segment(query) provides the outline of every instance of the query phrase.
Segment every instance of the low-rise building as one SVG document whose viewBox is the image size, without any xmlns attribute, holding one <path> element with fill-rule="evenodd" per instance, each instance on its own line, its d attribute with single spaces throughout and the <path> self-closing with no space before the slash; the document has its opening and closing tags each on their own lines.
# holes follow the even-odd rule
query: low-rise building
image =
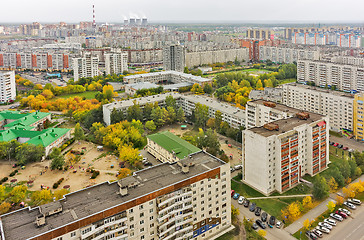
<svg viewBox="0 0 364 240">
<path fill-rule="evenodd" d="M 1 240 L 22 240 L 29 239 L 33 240 L 48 239 L 109 239 L 135 240 L 178 239 L 215 239 L 233 228 L 231 220 L 230 173 L 230 165 L 205 152 L 201 151 L 190 155 L 176 164 L 163 163 L 134 173 L 130 176 L 114 182 L 105 182 L 65 195 L 62 199 L 37 207 L 20 209 L 1 216 L 0 220 Z"/>
<path fill-rule="evenodd" d="M 188 142 L 169 132 L 165 131 L 166 132 L 161 132 L 150 135 L 147 136 L 147 151 L 152 155 L 158 160 L 162 162 L 166 162 L 173 163 L 185 158 L 189 155 L 197 152 L 202 151 L 201 150 Z"/>
<path fill-rule="evenodd" d="M 321 115 L 313 113 L 305 113 L 301 112 L 294 117 L 279 120 L 268 123 L 263 126 L 247 129 L 243 131 L 243 175 L 242 179 L 245 183 L 264 194 L 268 195 L 276 191 L 282 193 L 299 184 L 300 178 L 306 174 L 313 176 L 326 169 L 329 162 L 329 144 L 329 119 Z"/>
<path fill-rule="evenodd" d="M 308 111 L 324 115 L 329 117 L 331 130 L 338 131 L 342 129 L 353 130 L 353 101 L 354 97 L 352 94 L 335 91 L 296 83 L 291 83 L 282 85 L 283 91 L 283 99 L 282 103 L 290 107 L 305 111 Z"/>
<path fill-rule="evenodd" d="M 157 88 L 160 86 L 158 85 L 153 83 L 147 82 L 140 82 L 142 83 L 126 84 L 125 87 L 125 92 L 129 95 L 135 95 L 138 90 L 147 89 Z"/>
<path fill-rule="evenodd" d="M 283 92 L 282 88 L 275 88 L 265 87 L 264 90 L 252 90 L 249 94 L 249 99 L 256 100 L 260 99 L 268 101 L 278 102 L 282 102 L 282 98 Z"/>
</svg>

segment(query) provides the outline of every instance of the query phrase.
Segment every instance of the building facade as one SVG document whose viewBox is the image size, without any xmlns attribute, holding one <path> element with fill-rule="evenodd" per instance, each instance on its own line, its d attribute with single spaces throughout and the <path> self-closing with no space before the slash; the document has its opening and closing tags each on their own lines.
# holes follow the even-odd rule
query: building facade
<svg viewBox="0 0 364 240">
<path fill-rule="evenodd" d="M 170 70 L 179 72 L 183 72 L 184 71 L 185 63 L 185 58 L 186 50 L 183 46 L 179 45 L 172 45 L 163 48 L 163 66 L 164 70 Z"/>
<path fill-rule="evenodd" d="M 183 240 L 192 239 L 214 239 L 232 229 L 231 217 L 230 176 L 230 165 L 203 151 L 190 155 L 173 166 L 167 163 L 160 164 L 134 173 L 133 175 L 115 182 L 106 182 L 65 195 L 62 199 L 38 207 L 21 209 L 1 216 L 0 225 L 2 240 L 15 239 L 21 240 L 30 239 L 34 240 L 47 239 L 61 240 L 84 239 L 157 240 L 179 239 Z"/>
<path fill-rule="evenodd" d="M 281 193 L 286 191 L 300 183 L 300 178 L 306 174 L 313 176 L 326 169 L 329 162 L 328 146 L 329 136 L 329 122 L 327 117 L 312 113 L 299 113 L 295 117 L 279 120 L 266 124 L 261 127 L 255 127 L 243 131 L 243 182 L 264 194 L 268 195 L 276 191 Z"/>
<path fill-rule="evenodd" d="M 117 53 L 106 53 L 105 56 L 105 70 L 106 74 L 122 74 L 123 72 L 128 70 L 128 66 L 127 61 L 128 56 L 127 53 L 123 53 L 119 52 Z"/>
<path fill-rule="evenodd" d="M 94 77 L 100 75 L 99 69 L 98 66 L 99 61 L 98 57 L 93 57 L 90 53 L 86 53 L 84 57 L 80 58 L 73 58 L 73 62 L 74 80 L 78 82 L 78 79 L 83 77 L 85 78 L 90 77 Z"/>
<path fill-rule="evenodd" d="M 283 91 L 283 104 L 293 108 L 299 109 L 304 111 L 308 111 L 327 116 L 329 117 L 331 130 L 338 131 L 344 129 L 353 130 L 353 95 L 335 91 L 294 83 L 282 85 Z"/>
<path fill-rule="evenodd" d="M 356 139 L 360 141 L 364 141 L 364 133 L 363 129 L 364 121 L 364 94 L 362 93 L 358 94 L 357 93 L 354 97 L 353 108 L 353 130 L 355 138 Z"/>
<path fill-rule="evenodd" d="M 302 59 L 315 60 L 319 60 L 320 56 L 320 52 L 316 49 L 304 48 L 282 47 L 284 46 L 260 46 L 259 49 L 259 60 L 263 61 L 270 60 L 273 62 L 280 63 L 289 63 L 298 62 L 298 60 Z"/>
<path fill-rule="evenodd" d="M 15 72 L 13 71 L 0 71 L 0 102 L 5 103 L 10 101 L 14 101 L 16 98 L 16 91 L 15 76 Z"/>
<path fill-rule="evenodd" d="M 336 63 L 321 61 L 299 60 L 297 64 L 297 81 L 301 83 L 313 82 L 316 86 L 327 87 L 332 87 L 338 90 L 347 92 L 356 91 L 364 91 L 364 66 L 360 67 L 359 66 Z"/>
</svg>

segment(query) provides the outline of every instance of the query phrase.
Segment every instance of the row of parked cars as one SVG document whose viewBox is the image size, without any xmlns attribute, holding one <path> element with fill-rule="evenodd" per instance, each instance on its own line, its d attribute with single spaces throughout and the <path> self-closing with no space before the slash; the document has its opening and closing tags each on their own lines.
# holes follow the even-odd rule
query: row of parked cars
<svg viewBox="0 0 364 240">
<path fill-rule="evenodd" d="M 306 236 L 313 240 L 324 237 L 323 236 L 322 232 L 323 233 L 329 234 L 333 227 L 337 226 L 337 221 L 341 222 L 345 219 L 349 217 L 352 213 L 347 209 L 343 208 L 339 208 L 335 213 L 331 213 L 330 216 L 332 219 L 328 218 L 323 221 L 324 222 L 319 222 L 317 227 L 315 229 L 306 232 Z M 355 205 L 361 205 L 361 201 L 357 199 L 348 199 L 348 201 L 344 202 L 344 205 L 349 208 L 353 210 L 357 209 Z"/>
<path fill-rule="evenodd" d="M 259 228 L 257 227 L 261 227 L 262 229 L 266 229 L 267 227 L 272 228 L 275 226 L 278 228 L 282 228 L 282 222 L 277 220 L 274 216 L 270 216 L 265 212 L 263 212 L 261 208 L 256 205 L 256 203 L 251 202 L 243 196 L 239 196 L 241 195 L 233 190 L 231 190 L 231 194 L 232 198 L 238 201 L 238 204 L 245 206 L 243 207 L 249 208 L 249 212 L 254 212 L 255 216 L 260 217 L 260 219 L 257 219 L 254 224 L 253 222 L 252 228 L 255 230 Z"/>
<path fill-rule="evenodd" d="M 353 149 L 349 149 L 349 148 L 344 146 L 341 144 L 333 142 L 330 141 L 329 144 L 335 147 L 336 147 L 340 148 L 344 150 L 348 150 L 350 152 L 354 152 L 354 150 Z"/>
</svg>

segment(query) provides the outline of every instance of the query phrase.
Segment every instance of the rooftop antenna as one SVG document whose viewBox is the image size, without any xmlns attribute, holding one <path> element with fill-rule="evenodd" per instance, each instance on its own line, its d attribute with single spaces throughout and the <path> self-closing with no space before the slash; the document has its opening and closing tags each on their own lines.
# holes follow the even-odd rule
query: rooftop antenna
<svg viewBox="0 0 364 240">
<path fill-rule="evenodd" d="M 93 27 L 96 27 L 95 16 L 95 9 L 93 4 Z"/>
</svg>

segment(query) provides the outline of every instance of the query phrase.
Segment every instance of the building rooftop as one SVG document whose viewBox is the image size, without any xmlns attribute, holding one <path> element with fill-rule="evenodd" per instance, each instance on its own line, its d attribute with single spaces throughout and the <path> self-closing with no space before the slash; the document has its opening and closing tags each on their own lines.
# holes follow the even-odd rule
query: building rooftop
<svg viewBox="0 0 364 240">
<path fill-rule="evenodd" d="M 49 115 L 51 115 L 51 113 L 41 112 L 37 112 L 39 111 L 25 114 L 21 114 L 22 116 L 22 118 L 17 118 L 17 120 L 10 123 L 4 126 L 4 128 L 7 128 L 15 126 L 20 123 L 23 125 L 29 126 L 30 125 L 48 116 Z"/>
<path fill-rule="evenodd" d="M 297 87 L 309 90 L 316 91 L 324 93 L 333 94 L 333 95 L 341 97 L 354 98 L 354 94 L 352 94 L 345 92 L 337 91 L 323 88 L 314 86 L 304 85 L 306 84 L 292 83 L 288 83 L 281 86 L 290 86 Z"/>
<path fill-rule="evenodd" d="M 167 187 L 220 167 L 225 164 L 223 161 L 205 152 L 199 151 L 180 161 L 181 164 L 172 164 L 164 163 L 136 172 L 131 176 L 123 179 L 119 182 L 106 182 L 87 188 L 66 195 L 63 199 L 59 200 L 57 204 L 62 206 L 62 211 L 56 214 L 46 217 L 46 221 L 45 225 L 38 227 L 35 222 L 37 216 L 41 214 L 40 207 L 28 208 L 24 208 L 1 216 L 0 226 L 4 231 L 5 239 L 9 239 L 24 240 L 56 229 L 91 216 L 110 208 L 124 204 L 145 195 Z M 128 194 L 123 196 L 119 195 L 119 184 L 122 186 L 134 184 L 135 187 L 128 188 Z M 188 165 L 188 172 L 182 172 L 182 165 Z"/>
<path fill-rule="evenodd" d="M 260 105 L 264 105 L 265 107 L 269 107 L 274 110 L 280 111 L 281 112 L 285 112 L 291 114 L 295 114 L 299 112 L 301 112 L 301 110 L 287 106 L 286 105 L 274 102 L 262 100 L 263 99 L 259 99 L 257 100 L 253 100 L 248 102 L 248 105 L 256 104 Z M 267 106 L 263 103 L 274 103 L 275 106 L 273 107 Z"/>
<path fill-rule="evenodd" d="M 124 77 L 124 81 L 126 81 L 130 79 L 141 78 L 156 76 L 167 75 L 173 75 L 183 77 L 187 79 L 190 79 L 200 83 L 208 82 L 211 81 L 210 79 L 192 75 L 193 74 L 188 74 L 180 72 L 174 71 L 161 71 L 163 72 L 159 72 L 140 74 L 126 76 Z"/>
<path fill-rule="evenodd" d="M 125 87 L 129 87 L 134 89 L 137 90 L 145 89 L 158 88 L 159 86 L 159 85 L 149 82 L 138 82 L 140 83 L 126 84 Z"/>
<path fill-rule="evenodd" d="M 294 128 L 304 124 L 310 124 L 321 120 L 324 121 L 323 116 L 319 114 L 311 113 L 310 111 L 309 116 L 308 120 L 303 120 L 296 117 L 292 117 L 287 119 L 283 119 L 272 122 L 268 124 L 274 124 L 278 125 L 279 129 L 277 130 L 269 130 L 264 127 L 265 126 L 250 128 L 249 130 L 264 137 L 269 137 L 275 135 L 279 135 L 285 133 L 294 129 Z"/>
<path fill-rule="evenodd" d="M 176 156 L 180 159 L 182 159 L 188 156 L 189 154 L 201 151 L 202 150 L 198 148 L 186 141 L 171 133 L 167 131 L 163 132 L 161 132 L 150 135 L 146 137 L 153 141 L 159 145 L 163 148 L 172 153 L 174 152 Z"/>
</svg>

